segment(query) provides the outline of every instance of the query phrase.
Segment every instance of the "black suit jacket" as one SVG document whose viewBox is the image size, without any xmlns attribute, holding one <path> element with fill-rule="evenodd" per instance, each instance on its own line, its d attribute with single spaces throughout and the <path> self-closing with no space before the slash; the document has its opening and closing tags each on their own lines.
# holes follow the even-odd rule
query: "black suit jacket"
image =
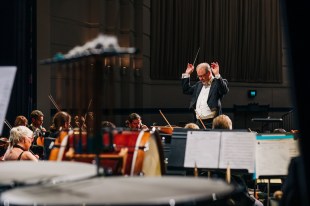
<svg viewBox="0 0 310 206">
<path fill-rule="evenodd" d="M 221 101 L 224 95 L 228 93 L 229 89 L 227 80 L 220 77 L 219 79 L 215 78 L 213 80 L 211 84 L 209 95 L 207 99 L 207 103 L 210 109 L 217 112 L 217 115 L 222 113 L 221 112 Z M 182 81 L 182 85 L 183 93 L 188 95 L 192 95 L 192 99 L 191 99 L 189 108 L 191 109 L 195 109 L 196 107 L 197 100 L 203 86 L 202 82 L 200 81 L 196 82 L 194 85 L 190 85 L 190 78 L 183 78 Z"/>
</svg>

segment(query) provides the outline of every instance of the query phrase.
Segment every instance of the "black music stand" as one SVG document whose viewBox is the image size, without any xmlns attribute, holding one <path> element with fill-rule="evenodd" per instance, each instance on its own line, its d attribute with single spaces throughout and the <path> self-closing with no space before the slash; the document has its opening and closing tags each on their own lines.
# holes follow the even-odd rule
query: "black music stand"
<svg viewBox="0 0 310 206">
<path fill-rule="evenodd" d="M 272 118 L 268 117 L 266 118 L 252 118 L 251 121 L 254 122 L 260 122 L 262 123 L 262 127 L 261 125 L 262 129 L 261 131 L 262 133 L 264 132 L 264 128 L 270 129 L 269 128 L 269 124 L 272 123 L 282 123 L 283 119 L 281 118 Z"/>
</svg>

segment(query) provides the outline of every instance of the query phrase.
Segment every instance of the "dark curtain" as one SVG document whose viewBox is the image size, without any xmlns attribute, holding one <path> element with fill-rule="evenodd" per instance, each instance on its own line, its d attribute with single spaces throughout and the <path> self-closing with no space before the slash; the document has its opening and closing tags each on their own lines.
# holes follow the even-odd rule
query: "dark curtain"
<svg viewBox="0 0 310 206">
<path fill-rule="evenodd" d="M 151 79 L 172 80 L 180 79 L 181 74 L 185 71 L 187 63 L 193 63 L 196 53 L 200 47 L 200 51 L 195 65 L 204 62 L 210 63 L 216 60 L 220 65 L 220 74 L 231 82 L 249 82 L 282 83 L 282 47 L 279 0 L 165 0 L 151 1 Z"/>
<path fill-rule="evenodd" d="M 33 104 L 36 100 L 36 32 L 35 19 L 36 13 L 35 0 L 13 0 L 11 1 L 5 1 L 1 2 L 0 13 L 0 24 L 2 29 L 0 39 L 1 50 L 0 51 L 0 66 L 17 66 L 17 70 L 8 109 L 5 117 L 12 126 L 17 115 L 23 115 L 28 118 L 34 105 Z M 9 131 L 8 127 L 4 125 L 3 128 L 2 136 L 9 136 Z"/>
</svg>

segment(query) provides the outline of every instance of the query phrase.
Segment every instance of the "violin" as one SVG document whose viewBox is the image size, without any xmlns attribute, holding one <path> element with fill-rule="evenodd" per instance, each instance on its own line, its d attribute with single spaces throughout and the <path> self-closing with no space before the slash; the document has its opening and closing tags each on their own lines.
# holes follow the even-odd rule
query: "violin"
<svg viewBox="0 0 310 206">
<path fill-rule="evenodd" d="M 174 125 L 170 125 L 168 126 L 152 126 L 152 130 L 155 129 L 159 131 L 161 133 L 168 134 L 172 135 L 172 134 L 174 130 L 174 128 L 182 128 Z"/>
<path fill-rule="evenodd" d="M 44 140 L 46 129 L 41 126 L 34 132 L 36 137 L 35 140 L 36 138 L 36 145 L 40 146 L 44 146 Z"/>
<path fill-rule="evenodd" d="M 169 122 L 165 116 L 160 109 L 159 111 L 161 115 L 164 119 L 168 125 L 166 126 L 157 126 L 155 127 L 154 125 L 155 129 L 156 129 L 163 133 L 167 134 L 171 134 L 173 133 L 173 129 L 177 126 L 172 126 Z M 198 51 L 199 53 L 199 50 Z"/>
</svg>

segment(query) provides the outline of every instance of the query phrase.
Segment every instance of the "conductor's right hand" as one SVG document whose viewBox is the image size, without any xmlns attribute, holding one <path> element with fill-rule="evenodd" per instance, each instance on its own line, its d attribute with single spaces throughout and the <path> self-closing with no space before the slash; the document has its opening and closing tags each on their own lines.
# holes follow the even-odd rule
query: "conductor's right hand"
<svg viewBox="0 0 310 206">
<path fill-rule="evenodd" d="M 187 65 L 187 69 L 186 69 L 185 73 L 190 75 L 194 70 L 194 66 L 192 64 L 188 63 Z"/>
</svg>

